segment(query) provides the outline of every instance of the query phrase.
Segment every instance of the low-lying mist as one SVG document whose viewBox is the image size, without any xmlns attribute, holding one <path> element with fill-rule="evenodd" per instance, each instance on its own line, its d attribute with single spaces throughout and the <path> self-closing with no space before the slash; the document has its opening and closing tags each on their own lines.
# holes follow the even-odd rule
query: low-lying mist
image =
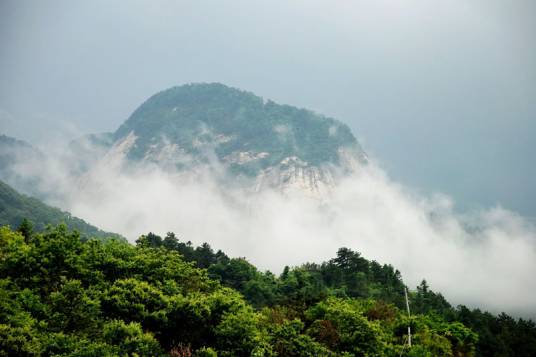
<svg viewBox="0 0 536 357">
<path fill-rule="evenodd" d="M 199 244 L 207 241 L 214 249 L 221 249 L 231 256 L 243 256 L 260 268 L 279 273 L 285 265 L 297 265 L 307 262 L 320 262 L 333 258 L 338 248 L 344 246 L 360 252 L 367 258 L 398 267 L 409 286 L 416 286 L 424 277 L 433 289 L 442 293 L 451 303 L 483 308 L 497 313 L 503 311 L 517 316 L 536 317 L 536 227 L 517 214 L 499 207 L 463 215 L 454 212 L 451 200 L 443 195 L 425 197 L 415 194 L 393 181 L 373 163 L 363 166 L 354 174 L 341 179 L 329 198 L 322 202 L 299 193 L 284 195 L 271 189 L 253 194 L 223 185 L 209 169 L 193 176 L 161 170 L 151 165 L 128 167 L 120 157 L 102 161 L 82 177 L 73 177 L 70 162 L 63 156 L 61 165 L 54 159 L 39 170 L 49 177 L 41 183 L 58 192 L 52 203 L 106 230 L 120 233 L 133 242 L 137 237 L 150 231 L 161 234 L 172 231 L 182 240 Z"/>
</svg>

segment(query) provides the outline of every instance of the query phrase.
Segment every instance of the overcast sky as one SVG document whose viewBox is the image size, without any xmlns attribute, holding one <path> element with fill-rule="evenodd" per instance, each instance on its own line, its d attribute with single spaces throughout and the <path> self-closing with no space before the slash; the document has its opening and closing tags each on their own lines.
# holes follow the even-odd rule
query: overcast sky
<svg viewBox="0 0 536 357">
<path fill-rule="evenodd" d="M 42 145 L 52 140 L 61 142 L 85 133 L 115 130 L 142 101 L 159 90 L 189 82 L 222 82 L 279 102 L 309 108 L 348 123 L 367 151 L 381 162 L 391 176 L 416 190 L 444 192 L 452 196 L 460 209 L 500 204 L 528 216 L 536 217 L 536 2 L 529 0 L 431 0 L 221 1 L 12 1 L 0 0 L 0 132 Z"/>
</svg>

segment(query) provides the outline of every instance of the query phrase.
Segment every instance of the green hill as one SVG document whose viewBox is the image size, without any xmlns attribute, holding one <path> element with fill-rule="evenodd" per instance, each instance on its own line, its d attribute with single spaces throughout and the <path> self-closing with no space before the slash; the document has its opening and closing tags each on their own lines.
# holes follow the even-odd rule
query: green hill
<svg viewBox="0 0 536 357">
<path fill-rule="evenodd" d="M 82 238 L 89 238 L 93 237 L 102 239 L 115 238 L 125 240 L 120 235 L 103 231 L 79 218 L 73 216 L 69 213 L 47 205 L 35 198 L 24 195 L 19 193 L 4 182 L 0 181 L 0 226 L 8 225 L 14 228 L 18 227 L 25 218 L 32 222 L 35 230 L 40 231 L 44 230 L 47 224 L 58 225 L 56 224 L 65 223 L 69 229 L 73 229 L 80 232 Z"/>
</svg>

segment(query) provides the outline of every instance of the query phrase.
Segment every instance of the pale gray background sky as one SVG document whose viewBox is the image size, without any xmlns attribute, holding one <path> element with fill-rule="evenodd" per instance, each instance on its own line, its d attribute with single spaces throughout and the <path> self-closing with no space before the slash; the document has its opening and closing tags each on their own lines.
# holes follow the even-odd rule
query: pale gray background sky
<svg viewBox="0 0 536 357">
<path fill-rule="evenodd" d="M 51 140 L 64 141 L 84 133 L 115 130 L 144 99 L 162 89 L 189 82 L 222 82 L 279 102 L 310 108 L 348 123 L 369 153 L 378 158 L 391 176 L 417 190 L 445 192 L 453 197 L 461 209 L 500 204 L 528 216 L 536 217 L 536 0 L 365 0 L 177 1 L 42 1 L 0 0 L 0 132 L 42 145 Z"/>
</svg>

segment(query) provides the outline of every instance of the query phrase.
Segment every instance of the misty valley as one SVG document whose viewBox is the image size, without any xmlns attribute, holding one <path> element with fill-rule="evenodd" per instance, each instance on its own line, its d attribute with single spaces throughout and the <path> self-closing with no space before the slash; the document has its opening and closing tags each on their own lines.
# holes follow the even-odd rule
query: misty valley
<svg viewBox="0 0 536 357">
<path fill-rule="evenodd" d="M 45 148 L 3 134 L 0 138 L 0 356 L 536 356 L 536 227 L 531 220 L 500 206 L 460 213 L 447 195 L 418 193 L 392 179 L 377 160 L 367 154 L 346 123 L 310 110 L 278 103 L 219 83 L 195 83 L 168 88 L 149 97 L 113 132 L 84 134 L 65 146 L 52 143 Z"/>
</svg>

